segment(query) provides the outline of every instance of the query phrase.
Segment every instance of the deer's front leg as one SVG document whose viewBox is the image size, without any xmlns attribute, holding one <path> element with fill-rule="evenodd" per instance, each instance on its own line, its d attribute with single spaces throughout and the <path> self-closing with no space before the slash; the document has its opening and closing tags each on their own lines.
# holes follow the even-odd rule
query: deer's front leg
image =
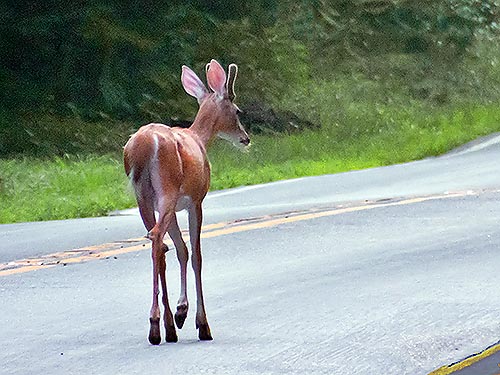
<svg viewBox="0 0 500 375">
<path fill-rule="evenodd" d="M 206 315 L 203 296 L 201 275 L 202 261 L 200 242 L 200 236 L 202 220 L 202 212 L 201 203 L 193 206 L 189 212 L 189 227 L 190 239 L 192 250 L 192 264 L 195 276 L 195 281 L 197 297 L 196 328 L 199 329 L 199 340 L 212 340 L 212 338 Z"/>
</svg>

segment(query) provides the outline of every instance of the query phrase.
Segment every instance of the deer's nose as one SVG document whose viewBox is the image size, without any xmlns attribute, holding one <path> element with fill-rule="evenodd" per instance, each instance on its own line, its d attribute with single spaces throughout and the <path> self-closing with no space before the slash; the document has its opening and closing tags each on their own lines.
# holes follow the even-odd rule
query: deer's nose
<svg viewBox="0 0 500 375">
<path fill-rule="evenodd" d="M 240 143 L 244 145 L 244 146 L 248 146 L 250 144 L 250 140 L 249 137 L 242 137 L 244 138 L 240 138 Z"/>
</svg>

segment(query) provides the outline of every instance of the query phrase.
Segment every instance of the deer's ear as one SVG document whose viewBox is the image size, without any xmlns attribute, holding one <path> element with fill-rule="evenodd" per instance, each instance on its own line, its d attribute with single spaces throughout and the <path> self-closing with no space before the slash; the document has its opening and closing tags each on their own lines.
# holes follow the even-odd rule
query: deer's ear
<svg viewBox="0 0 500 375">
<path fill-rule="evenodd" d="M 208 93 L 206 87 L 196 74 L 187 66 L 183 65 L 182 67 L 181 80 L 183 86 L 186 92 L 190 95 L 198 99 L 199 103 L 205 96 Z"/>
<path fill-rule="evenodd" d="M 221 96 L 223 96 L 225 92 L 226 74 L 224 70 L 220 64 L 216 60 L 212 59 L 207 69 L 207 81 L 210 88 L 216 93 Z"/>
</svg>

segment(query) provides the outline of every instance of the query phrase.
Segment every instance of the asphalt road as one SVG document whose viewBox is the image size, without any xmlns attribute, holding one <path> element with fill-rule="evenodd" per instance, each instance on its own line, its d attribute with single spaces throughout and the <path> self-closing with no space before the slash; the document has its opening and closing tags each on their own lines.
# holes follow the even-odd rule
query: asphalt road
<svg viewBox="0 0 500 375">
<path fill-rule="evenodd" d="M 127 246 L 100 260 L 66 262 L 34 271 L 0 275 L 0 373 L 11 374 L 202 374 L 426 374 L 440 366 L 459 360 L 500 340 L 500 300 L 498 290 L 498 271 L 500 267 L 500 144 L 487 141 L 451 155 L 407 164 L 328 176 L 308 178 L 212 193 L 205 202 L 205 224 L 239 222 L 208 227 L 202 241 L 206 306 L 214 342 L 198 342 L 194 324 L 193 273 L 188 275 L 191 310 L 177 343 L 151 347 L 147 341 L 151 264 L 148 249 L 139 245 L 127 252 Z M 21 259 L 141 236 L 144 232 L 139 217 L 132 211 L 125 215 L 98 219 L 0 226 L 0 261 L 5 264 Z M 168 276 L 171 301 L 176 302 L 179 287 L 177 262 L 174 253 L 168 253 Z"/>
</svg>

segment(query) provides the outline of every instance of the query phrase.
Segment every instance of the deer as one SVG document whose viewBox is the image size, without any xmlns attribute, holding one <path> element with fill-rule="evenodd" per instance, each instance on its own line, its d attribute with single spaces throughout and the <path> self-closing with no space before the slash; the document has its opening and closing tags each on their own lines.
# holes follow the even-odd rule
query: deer
<svg viewBox="0 0 500 375">
<path fill-rule="evenodd" d="M 201 249 L 202 203 L 209 190 L 211 170 L 207 155 L 207 148 L 216 137 L 224 138 L 240 148 L 245 149 L 250 145 L 250 140 L 239 119 L 240 110 L 235 103 L 234 83 L 237 76 L 238 68 L 236 64 L 229 64 L 227 78 L 223 67 L 214 58 L 206 66 L 206 77 L 209 91 L 199 77 L 188 66 L 182 65 L 181 83 L 187 93 L 197 99 L 199 107 L 193 123 L 189 128 L 176 128 L 157 123 L 146 124 L 130 137 L 124 148 L 124 168 L 133 188 L 141 217 L 151 243 L 153 285 L 152 302 L 149 319 L 150 327 L 148 339 L 153 346 L 161 344 L 159 293 L 159 279 L 161 284 L 164 311 L 163 318 L 166 342 L 177 342 L 178 338 L 174 324 L 181 330 L 186 319 L 189 305 L 187 295 L 187 265 L 189 256 L 187 247 L 178 224 L 176 212 L 187 209 L 188 215 L 189 238 L 192 253 L 191 262 L 194 273 L 197 302 L 195 324 L 200 340 L 212 340 L 212 336 L 206 315 L 202 284 L 202 260 Z M 174 244 L 180 268 L 180 293 L 174 318 L 169 306 L 166 275 L 166 253 L 169 249 L 163 241 L 167 231 Z"/>
</svg>

